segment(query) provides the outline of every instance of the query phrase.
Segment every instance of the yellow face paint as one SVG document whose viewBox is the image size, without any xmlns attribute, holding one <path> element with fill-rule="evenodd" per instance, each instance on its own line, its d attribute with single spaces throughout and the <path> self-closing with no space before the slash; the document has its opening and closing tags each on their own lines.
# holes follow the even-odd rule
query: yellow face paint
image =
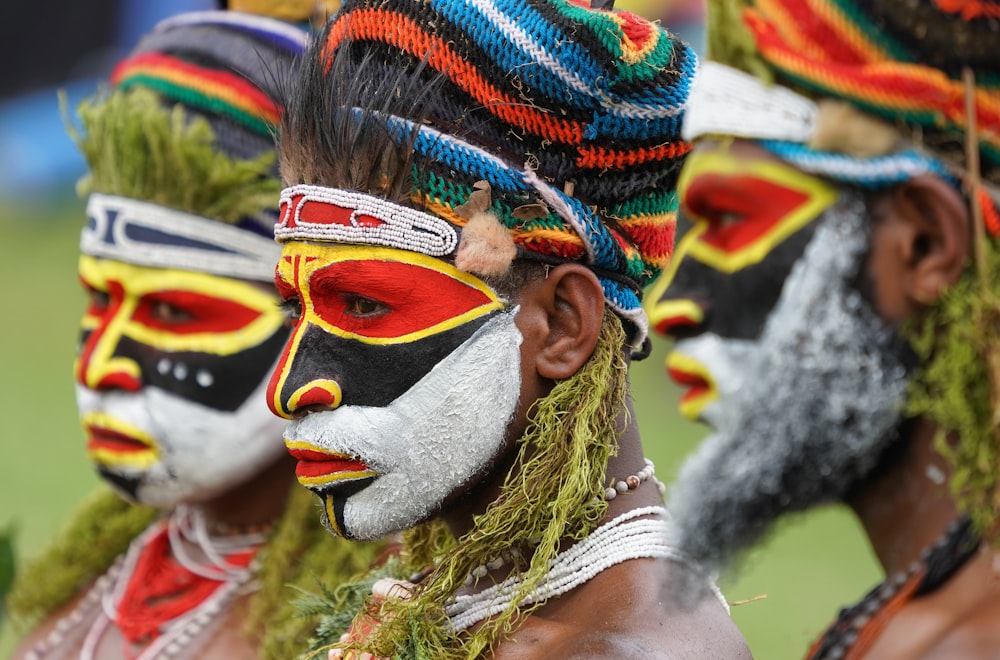
<svg viewBox="0 0 1000 660">
<path fill-rule="evenodd" d="M 480 279 L 456 268 L 448 262 L 414 252 L 392 248 L 291 242 L 285 244 L 276 272 L 276 283 L 283 298 L 300 301 L 303 323 L 320 328 L 329 334 L 374 345 L 409 343 L 457 327 L 504 307 L 496 293 Z M 372 314 L 358 308 L 358 304 L 371 306 Z"/>
<path fill-rule="evenodd" d="M 84 331 L 93 331 L 104 325 L 104 333 L 126 336 L 142 344 L 173 352 L 189 351 L 224 356 L 233 354 L 262 343 L 283 324 L 284 319 L 275 302 L 275 295 L 246 282 L 192 271 L 149 268 L 85 255 L 80 257 L 79 276 L 86 287 L 109 297 L 109 303 L 117 303 L 116 313 L 109 319 L 103 310 L 88 309 L 81 322 Z M 191 318 L 172 321 L 157 317 L 157 307 L 177 307 Z"/>
<path fill-rule="evenodd" d="M 682 207 L 695 226 L 683 237 L 675 252 L 673 270 L 682 259 L 690 258 L 723 272 L 732 273 L 762 261 L 780 243 L 798 231 L 833 204 L 837 197 L 836 189 L 823 181 L 781 163 L 764 159 L 742 159 L 725 151 L 693 152 L 686 162 L 678 184 Z"/>
<path fill-rule="evenodd" d="M 88 437 L 87 453 L 91 460 L 99 466 L 111 469 L 131 468 L 145 469 L 160 459 L 160 450 L 154 439 L 146 432 L 111 415 L 101 412 L 89 412 L 82 415 L 81 420 Z"/>
</svg>

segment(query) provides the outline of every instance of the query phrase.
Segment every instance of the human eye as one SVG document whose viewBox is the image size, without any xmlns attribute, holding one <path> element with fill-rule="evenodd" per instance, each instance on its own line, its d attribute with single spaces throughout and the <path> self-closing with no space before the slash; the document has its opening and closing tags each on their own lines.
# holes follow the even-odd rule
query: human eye
<svg viewBox="0 0 1000 660">
<path fill-rule="evenodd" d="M 296 295 L 280 300 L 279 307 L 286 319 L 286 326 L 293 326 L 302 316 L 302 306 L 300 300 Z"/>
<path fill-rule="evenodd" d="M 111 303 L 111 299 L 108 292 L 89 285 L 85 285 L 89 301 L 89 306 L 92 311 L 102 311 L 107 309 Z"/>
<path fill-rule="evenodd" d="M 345 305 L 344 310 L 346 314 L 354 318 L 367 319 L 376 318 L 390 312 L 389 306 L 377 300 L 368 297 L 355 294 L 345 294 L 343 297 Z"/>
<path fill-rule="evenodd" d="M 195 319 L 195 315 L 183 308 L 173 303 L 161 300 L 152 301 L 150 308 L 150 315 L 152 319 L 167 324 L 177 324 L 189 322 Z"/>
</svg>

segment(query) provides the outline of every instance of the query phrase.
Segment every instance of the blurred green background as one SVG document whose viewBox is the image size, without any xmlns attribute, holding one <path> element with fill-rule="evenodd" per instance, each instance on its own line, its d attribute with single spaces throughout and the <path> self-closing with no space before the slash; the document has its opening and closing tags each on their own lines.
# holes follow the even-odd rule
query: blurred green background
<svg viewBox="0 0 1000 660">
<path fill-rule="evenodd" d="M 76 278 L 77 239 L 83 216 L 83 204 L 74 199 L 43 199 L 31 205 L 0 204 L 0 281 L 7 281 L 0 338 L 0 530 L 13 521 L 17 527 L 16 546 L 20 559 L 37 552 L 80 500 L 97 482 L 85 459 L 82 434 L 77 425 L 71 369 L 76 343 L 77 321 L 85 303 Z M 733 608 L 733 615 L 758 660 L 801 658 L 810 641 L 831 621 L 838 607 L 858 599 L 880 576 L 865 542 L 852 517 L 842 509 L 828 509 L 786 522 L 765 545 L 746 557 L 737 574 L 723 576 L 722 587 L 731 602 L 767 596 Z M 648 456 L 656 463 L 659 478 L 669 482 L 683 457 L 706 431 L 681 419 L 676 410 L 678 391 L 670 384 L 663 367 L 666 347 L 661 341 L 651 358 L 634 366 L 632 375 L 635 404 Z M 0 634 L 0 658 L 9 656 L 15 636 L 7 626 Z"/>
</svg>

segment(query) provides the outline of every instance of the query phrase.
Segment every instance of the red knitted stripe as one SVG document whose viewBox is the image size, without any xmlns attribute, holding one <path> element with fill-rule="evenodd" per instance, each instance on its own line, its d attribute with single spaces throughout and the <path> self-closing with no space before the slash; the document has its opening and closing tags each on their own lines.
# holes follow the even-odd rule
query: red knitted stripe
<svg viewBox="0 0 1000 660">
<path fill-rule="evenodd" d="M 891 111 L 937 113 L 959 127 L 965 125 L 964 91 L 960 82 L 951 80 L 940 71 L 920 65 L 890 62 L 857 67 L 834 64 L 819 66 L 788 47 L 767 23 L 752 19 L 748 24 L 755 31 L 759 50 L 764 57 L 777 67 L 791 74 L 812 82 L 833 95 L 849 98 Z M 994 144 L 1000 144 L 1000 100 L 990 98 L 986 92 L 979 90 L 976 94 L 977 115 L 981 139 Z"/>
<path fill-rule="evenodd" d="M 674 221 L 668 222 L 642 222 L 622 224 L 641 251 L 645 261 L 656 263 L 665 262 L 673 252 L 676 226 Z"/>
<path fill-rule="evenodd" d="M 942 10 L 946 12 L 959 14 L 967 21 L 983 17 L 1000 18 L 1000 5 L 993 2 L 978 0 L 934 0 L 934 3 Z"/>
<path fill-rule="evenodd" d="M 336 21 L 328 36 L 326 47 L 326 58 L 344 41 L 353 39 L 382 41 L 419 58 L 425 58 L 432 68 L 447 75 L 457 85 L 503 121 L 552 141 L 567 144 L 578 144 L 582 141 L 583 129 L 579 122 L 559 119 L 520 102 L 487 81 L 472 63 L 465 61 L 452 50 L 447 42 L 427 34 L 419 23 L 398 13 L 380 9 L 360 9 L 352 13 L 350 20 Z"/>
<path fill-rule="evenodd" d="M 259 117 L 272 124 L 276 124 L 279 118 L 279 108 L 265 93 L 244 78 L 226 71 L 207 69 L 168 55 L 156 53 L 146 53 L 122 61 L 115 68 L 111 76 L 111 83 L 117 86 L 122 79 L 140 75 L 166 80 L 180 86 L 220 100 L 238 109 Z"/>
<path fill-rule="evenodd" d="M 588 145 L 578 149 L 579 156 L 576 161 L 577 167 L 599 169 L 612 168 L 623 169 L 627 167 L 639 165 L 644 163 L 675 159 L 688 153 L 693 148 L 691 144 L 684 142 L 672 142 L 649 148 L 641 147 L 627 151 L 608 149 L 603 147 Z"/>
<path fill-rule="evenodd" d="M 828 22 L 833 18 L 830 7 L 814 8 L 812 3 L 807 3 L 800 0 L 771 0 L 771 2 L 781 6 L 782 12 L 775 13 L 771 18 L 777 23 L 776 28 L 783 34 L 788 34 L 790 30 L 797 32 L 798 38 L 803 41 L 808 41 L 815 50 L 807 54 L 811 58 L 818 58 L 847 65 L 860 65 L 869 61 L 868 54 L 850 40 L 846 23 L 840 26 Z M 756 13 L 753 9 L 749 8 L 745 12 Z"/>
</svg>

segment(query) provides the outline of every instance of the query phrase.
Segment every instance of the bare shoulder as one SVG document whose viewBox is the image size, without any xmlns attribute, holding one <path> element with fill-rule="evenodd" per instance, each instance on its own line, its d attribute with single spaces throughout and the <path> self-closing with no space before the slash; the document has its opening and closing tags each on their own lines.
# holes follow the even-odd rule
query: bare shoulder
<svg viewBox="0 0 1000 660">
<path fill-rule="evenodd" d="M 92 617 L 87 617 L 80 620 L 79 624 L 72 629 L 64 631 L 62 629 L 52 637 L 57 624 L 71 612 L 75 610 L 86 594 L 86 589 L 70 601 L 50 614 L 24 635 L 18 643 L 11 657 L 16 660 L 27 657 L 31 652 L 38 649 L 40 645 L 50 648 L 54 654 L 64 653 L 66 658 L 73 656 L 81 641 L 83 632 L 88 625 Z"/>
<path fill-rule="evenodd" d="M 494 657 L 501 660 L 518 660 L 543 657 L 576 658 L 610 658 L 635 657 L 677 660 L 713 658 L 738 659 L 751 657 L 745 641 L 723 606 L 702 578 L 678 564 L 664 560 L 642 559 L 627 562 L 607 570 L 569 594 L 548 603 L 528 617 L 511 638 L 496 649 Z"/>
<path fill-rule="evenodd" d="M 950 628 L 928 651 L 924 656 L 924 660 L 960 658 L 972 660 L 1000 658 L 1000 587 L 994 591 L 994 597 L 968 610 L 957 625 Z"/>
</svg>

